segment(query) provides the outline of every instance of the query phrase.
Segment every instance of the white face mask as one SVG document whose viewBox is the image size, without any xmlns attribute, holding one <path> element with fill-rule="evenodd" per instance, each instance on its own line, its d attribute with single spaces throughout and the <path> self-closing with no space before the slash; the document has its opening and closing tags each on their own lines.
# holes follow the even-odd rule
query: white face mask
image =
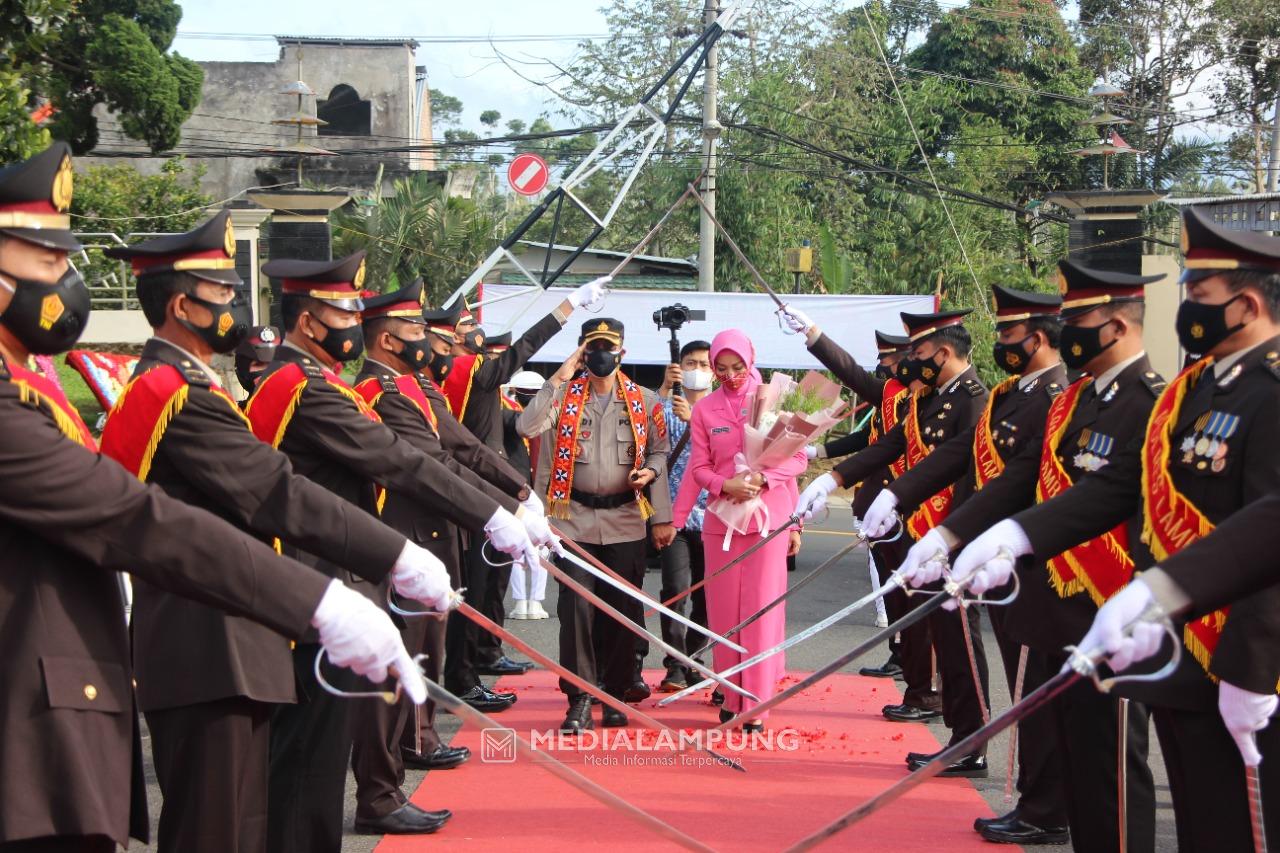
<svg viewBox="0 0 1280 853">
<path fill-rule="evenodd" d="M 708 390 L 711 386 L 712 378 L 712 372 L 708 370 L 703 370 L 695 369 L 682 371 L 683 377 L 683 386 L 689 390 L 696 391 Z"/>
</svg>

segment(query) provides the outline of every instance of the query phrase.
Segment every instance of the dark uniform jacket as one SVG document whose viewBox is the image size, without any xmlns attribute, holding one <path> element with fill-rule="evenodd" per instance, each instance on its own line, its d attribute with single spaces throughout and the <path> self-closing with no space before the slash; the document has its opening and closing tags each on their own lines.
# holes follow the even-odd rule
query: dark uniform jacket
<svg viewBox="0 0 1280 853">
<path fill-rule="evenodd" d="M 1190 545 L 1161 563 L 1161 567 L 1190 599 L 1190 616 L 1198 617 L 1229 605 L 1239 598 L 1253 594 L 1280 582 L 1280 563 L 1276 557 L 1280 544 L 1280 492 L 1274 492 L 1234 514 L 1216 528 L 1212 534 Z"/>
<path fill-rule="evenodd" d="M 63 436 L 48 412 L 36 407 L 8 378 L 8 369 L 0 362 L 0 556 L 0 733 L 0 842 L 57 834 L 106 835 L 125 845 L 129 835 L 146 840 L 148 824 L 124 610 L 116 571 L 128 571 L 148 583 L 258 621 L 286 637 L 301 636 L 330 580 L 287 560 L 214 516 L 166 496 L 159 488 L 144 485 L 122 467 Z"/>
<path fill-rule="evenodd" d="M 993 402 L 990 424 L 993 442 L 1002 461 L 1006 462 L 1025 447 L 1040 448 L 1046 415 L 1053 400 L 1064 389 L 1066 382 L 1065 368 L 1060 362 L 1028 382 L 1025 387 L 1011 386 Z M 956 486 L 951 507 L 953 512 L 976 491 L 976 462 L 973 449 L 978 420 L 982 413 L 980 409 L 971 425 L 940 445 L 921 462 L 905 473 L 888 487 L 903 506 L 916 506 L 954 482 Z"/>
<path fill-rule="evenodd" d="M 880 435 L 884 434 L 879 411 L 886 381 L 859 365 L 853 357 L 823 332 L 809 347 L 812 354 L 846 386 L 875 409 L 872 421 Z M 887 462 L 881 469 L 864 478 L 855 495 L 852 507 L 854 515 L 860 517 L 885 485 L 893 480 Z M 840 456 L 860 451 L 868 446 L 869 432 L 855 434 L 827 444 L 828 456 Z M 852 486 L 852 482 L 845 480 L 847 485 Z M 910 398 L 904 396 L 903 403 Z"/>
<path fill-rule="evenodd" d="M 460 422 L 490 448 L 505 457 L 500 387 L 517 372 L 550 340 L 561 330 L 563 324 L 558 311 L 547 315 L 530 328 L 507 349 L 496 357 L 484 355 L 476 356 L 481 362 L 472 377 L 470 396 Z"/>
<path fill-rule="evenodd" d="M 1093 462 L 1083 455 L 1079 444 L 1084 431 L 1111 439 L 1114 454 L 1142 435 L 1154 401 L 1166 383 L 1153 371 L 1145 354 L 1124 369 L 1103 390 L 1085 388 L 1058 446 L 1058 457 L 1075 484 L 1089 473 Z M 1060 598 L 1052 586 L 1045 561 L 1026 559 L 1019 564 L 1021 590 L 1015 602 L 1007 607 L 1003 625 L 1013 639 L 1049 654 L 1059 654 L 1066 645 L 1077 642 L 1088 630 L 1097 609 L 1087 592 Z M 1038 441 L 1025 443 L 1014 457 L 1006 459 L 1004 471 L 946 519 L 945 528 L 967 543 L 998 521 L 1035 504 L 1045 426 L 1042 421 Z M 1134 518 L 1129 527 L 1130 541 L 1136 541 L 1141 531 Z"/>
<path fill-rule="evenodd" d="M 969 431 L 981 416 L 989 392 L 977 377 L 975 368 L 971 365 L 964 369 L 944 391 L 931 391 L 919 399 L 918 411 L 922 438 L 931 451 L 930 456 L 957 436 Z M 905 429 L 907 414 L 904 419 L 870 446 L 837 465 L 835 470 L 846 485 L 862 481 L 880 471 L 906 453 L 907 444 Z M 916 505 L 902 501 L 900 506 L 904 519 Z"/>
<path fill-rule="evenodd" d="M 479 470 L 475 470 L 446 450 L 416 405 L 401 393 L 395 383 L 396 373 L 386 366 L 367 358 L 356 383 L 373 377 L 381 383 L 382 393 L 373 407 L 384 423 L 400 439 L 443 464 L 457 477 L 472 488 L 459 496 L 462 501 L 475 496 L 473 491 L 479 491 L 510 511 L 515 511 L 519 503 L 510 493 L 488 482 Z M 381 519 L 444 561 L 451 573 L 457 573 L 459 556 L 457 549 L 458 539 L 455 526 L 444 513 L 423 513 L 419 502 L 396 491 L 388 491 Z M 466 432 L 450 415 L 453 429 Z M 471 461 L 478 469 L 485 469 L 484 464 L 478 459 Z M 442 432 L 446 429 L 445 424 L 437 424 Z M 476 445 L 483 448 L 476 439 L 470 438 Z"/>
<path fill-rule="evenodd" d="M 1280 485 L 1280 445 L 1275 436 L 1280 419 L 1280 340 L 1278 336 L 1250 350 L 1222 376 L 1204 377 L 1187 393 L 1172 432 L 1172 450 L 1168 463 L 1175 487 L 1215 525 L 1242 507 L 1274 492 Z M 1014 517 L 1028 535 L 1035 554 L 1042 558 L 1094 537 L 1142 511 L 1141 438 L 1117 455 L 1111 464 L 1082 479 L 1059 497 Z M 1258 693 L 1274 692 L 1280 653 L 1280 588 L 1273 587 L 1233 604 L 1209 671 L 1239 687 Z M 1207 710 L 1216 708 L 1216 688 L 1193 657 L 1186 653 L 1177 674 L 1153 685 L 1122 687 L 1134 696 L 1158 705 Z M 1181 448 L 1186 438 L 1197 436 L 1196 420 L 1212 411 L 1240 416 L 1239 427 L 1229 440 L 1219 471 L 1200 455 L 1185 456 Z M 1137 538 L 1129 543 L 1138 571 L 1150 567 L 1154 558 Z"/>
<path fill-rule="evenodd" d="M 419 512 L 443 516 L 471 529 L 480 530 L 500 505 L 497 501 L 457 479 L 444 464 L 399 438 L 395 431 L 366 417 L 353 400 L 325 381 L 318 362 L 287 343 L 278 348 L 275 361 L 268 367 L 258 385 L 259 393 L 269 375 L 289 363 L 299 364 L 308 379 L 279 447 L 290 459 L 296 472 L 373 514 L 377 514 L 375 483 L 414 503 Z M 286 547 L 286 552 L 327 575 L 343 579 L 380 604 L 384 596 L 378 588 L 353 577 L 325 555 Z"/>
<path fill-rule="evenodd" d="M 145 345 L 135 376 L 162 365 L 177 367 L 189 385 L 186 404 L 168 426 L 155 453 L 147 479 L 177 499 L 202 508 L 268 541 L 274 536 L 309 551 L 326 554 L 332 561 L 376 583 L 389 571 L 404 546 L 404 538 L 361 509 L 336 498 L 332 493 L 293 473 L 287 457 L 256 438 L 229 400 L 211 391 L 207 375 L 188 355 L 155 337 Z M 144 712 L 239 696 L 266 702 L 289 702 L 295 699 L 292 659 L 286 640 L 261 625 L 194 602 L 141 581 L 136 583 L 132 622 L 139 703 Z"/>
</svg>

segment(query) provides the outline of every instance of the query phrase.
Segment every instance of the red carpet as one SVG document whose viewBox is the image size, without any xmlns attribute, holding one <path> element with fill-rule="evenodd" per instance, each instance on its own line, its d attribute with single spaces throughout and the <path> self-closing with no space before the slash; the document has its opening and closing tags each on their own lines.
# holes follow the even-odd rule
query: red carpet
<svg viewBox="0 0 1280 853">
<path fill-rule="evenodd" d="M 776 709 L 767 723 L 775 738 L 773 750 L 745 749 L 730 739 L 720 751 L 741 758 L 746 775 L 716 766 L 682 766 L 669 752 L 599 748 L 591 752 L 555 749 L 556 757 L 597 783 L 721 852 L 780 850 L 904 777 L 906 751 L 934 751 L 940 746 L 925 725 L 888 723 L 878 712 L 883 705 L 901 700 L 895 682 L 842 674 Z M 421 807 L 451 809 L 456 816 L 434 837 L 385 837 L 377 853 L 402 853 L 443 847 L 524 851 L 607 846 L 613 853 L 666 848 L 669 843 L 520 757 L 514 764 L 482 762 L 480 732 L 464 728 L 452 743 L 471 747 L 474 758 L 459 769 L 431 773 L 411 799 Z M 825 844 L 823 849 L 881 851 L 995 851 L 972 831 L 973 819 L 993 812 L 966 779 L 934 779 Z M 518 703 L 494 719 L 528 739 L 531 732 L 555 731 L 566 706 L 551 674 L 541 670 L 502 680 L 502 688 L 519 693 Z M 716 708 L 694 696 L 665 709 L 653 708 L 656 696 L 642 704 L 646 712 L 678 730 L 708 727 L 716 718 Z M 599 707 L 595 708 L 596 733 L 613 744 L 628 731 L 631 744 L 652 745 L 656 736 L 634 724 L 626 730 L 599 728 Z M 656 685 L 661 673 L 651 672 L 646 679 Z"/>
</svg>

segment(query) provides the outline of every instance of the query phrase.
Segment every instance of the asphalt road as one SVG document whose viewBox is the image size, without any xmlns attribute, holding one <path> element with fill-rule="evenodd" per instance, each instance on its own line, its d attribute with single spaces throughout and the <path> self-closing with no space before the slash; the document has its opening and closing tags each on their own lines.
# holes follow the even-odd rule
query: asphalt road
<svg viewBox="0 0 1280 853">
<path fill-rule="evenodd" d="M 788 602 L 788 635 L 821 620 L 849 602 L 868 593 L 871 588 L 865 547 L 860 547 Z M 788 651 L 788 668 L 794 670 L 812 670 L 832 660 L 876 632 L 874 609 L 868 608 Z M 849 542 L 852 528 L 847 509 L 834 507 L 827 523 L 808 528 L 792 583 Z M 973 780 L 973 784 L 998 815 L 1010 809 L 1004 798 L 1009 739 L 1007 732 L 990 744 L 988 753 L 991 776 L 984 780 Z M 1153 731 L 1151 763 L 1156 782 L 1157 804 L 1157 851 L 1176 851 L 1172 809 L 1166 777 Z M 554 618 L 538 621 L 509 621 L 507 626 L 543 652 L 556 656 L 558 623 L 555 618 L 556 582 L 550 579 L 545 605 Z M 989 661 L 993 709 L 997 713 L 1010 705 L 1010 691 L 1004 680 L 995 640 L 990 631 L 988 620 L 984 619 L 985 647 Z M 349 775 L 344 853 L 365 853 L 372 850 L 380 839 L 351 833 L 354 810 L 354 785 Z M 439 771 L 431 781 L 430 808 L 449 807 L 448 771 Z M 150 761 L 149 750 L 144 743 L 153 826 L 159 812 L 160 798 Z M 457 721 L 449 715 L 440 715 L 441 733 L 448 739 L 456 729 Z M 414 791 L 427 774 L 410 769 L 405 790 Z M 882 663 L 886 655 L 878 651 L 848 668 L 852 672 L 862 665 Z M 927 723 L 940 743 L 946 742 L 949 734 L 940 721 Z M 656 597 L 659 584 L 659 572 L 649 571 L 645 586 Z M 654 649 L 645 665 L 649 668 L 660 668 L 662 651 Z M 425 844 L 447 843 L 448 828 Z M 658 633 L 657 616 L 650 618 L 649 631 Z M 153 850 L 135 843 L 129 850 Z"/>
</svg>

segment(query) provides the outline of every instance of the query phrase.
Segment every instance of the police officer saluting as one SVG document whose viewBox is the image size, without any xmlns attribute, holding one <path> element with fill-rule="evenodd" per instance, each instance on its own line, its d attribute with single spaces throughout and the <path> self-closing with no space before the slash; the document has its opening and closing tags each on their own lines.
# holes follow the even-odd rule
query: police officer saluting
<svg viewBox="0 0 1280 853">
<path fill-rule="evenodd" d="M 652 523 L 652 539 L 661 549 L 675 537 L 666 469 L 669 443 L 661 404 L 655 393 L 637 385 L 619 370 L 623 354 L 623 323 L 606 317 L 585 322 L 577 349 L 543 387 L 519 419 L 519 431 L 527 437 L 544 436 L 537 465 L 536 492 L 545 495 L 548 516 L 559 520 L 562 531 L 631 583 L 640 587 L 645 576 L 646 518 Z M 627 701 L 641 701 L 650 691 L 637 677 L 634 635 L 611 620 L 595 620 L 595 607 L 561 585 L 558 602 L 561 663 L 590 682 L 602 681 L 609 693 Z M 641 625 L 644 610 L 638 601 L 615 590 L 569 562 L 563 570 Z M 569 709 L 560 729 L 569 733 L 592 728 L 591 697 L 562 679 L 560 687 L 569 699 Z M 621 712 L 605 707 L 603 726 L 625 726 L 628 719 Z M 651 485 L 649 500 L 642 490 Z"/>
</svg>

